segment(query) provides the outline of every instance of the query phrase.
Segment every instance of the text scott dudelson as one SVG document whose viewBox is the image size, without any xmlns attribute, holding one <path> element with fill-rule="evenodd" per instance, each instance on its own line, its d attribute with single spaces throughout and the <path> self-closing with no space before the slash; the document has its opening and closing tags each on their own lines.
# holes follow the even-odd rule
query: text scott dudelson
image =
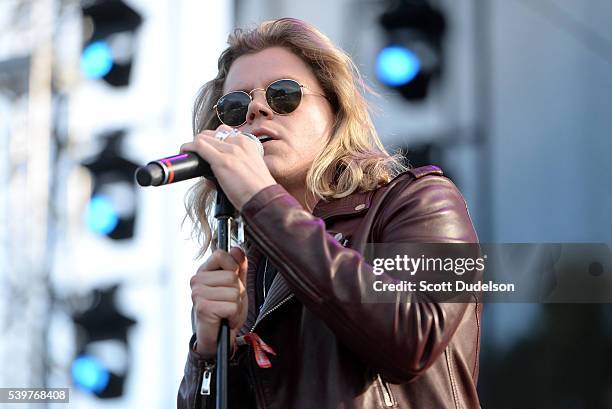
<svg viewBox="0 0 612 409">
<path fill-rule="evenodd" d="M 494 281 L 470 283 L 459 280 L 455 281 L 449 281 L 433 283 L 423 280 L 417 282 L 403 281 L 391 283 L 384 283 L 379 280 L 373 282 L 373 288 L 375 292 L 388 291 L 403 292 L 407 291 L 412 292 L 418 291 L 435 292 L 450 292 L 455 291 L 459 292 L 463 291 L 474 292 L 515 292 L 515 284 L 511 283 L 494 283 Z"/>
</svg>

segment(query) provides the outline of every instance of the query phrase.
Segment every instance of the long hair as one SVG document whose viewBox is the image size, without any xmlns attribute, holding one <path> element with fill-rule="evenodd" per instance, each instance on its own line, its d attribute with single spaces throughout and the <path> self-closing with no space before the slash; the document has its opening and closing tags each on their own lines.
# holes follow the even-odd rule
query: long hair
<svg viewBox="0 0 612 409">
<path fill-rule="evenodd" d="M 264 22 L 255 28 L 248 30 L 236 28 L 228 39 L 229 47 L 222 52 L 218 61 L 218 75 L 202 86 L 195 100 L 192 123 L 194 135 L 206 129 L 215 129 L 221 124 L 212 107 L 222 95 L 225 81 L 232 63 L 242 55 L 256 53 L 270 47 L 280 46 L 300 57 L 312 70 L 332 106 L 335 118 L 331 134 L 324 149 L 315 158 L 306 176 L 307 193 L 317 198 L 325 200 L 345 197 L 356 191 L 368 191 L 385 184 L 398 174 L 406 170 L 399 155 L 390 155 L 383 146 L 372 122 L 364 94 L 371 91 L 365 84 L 356 66 L 347 54 L 332 43 L 330 39 L 313 26 L 303 21 L 291 17 Z M 187 216 L 194 222 L 194 232 L 202 244 L 200 256 L 204 254 L 210 245 L 212 236 L 209 219 L 215 200 L 216 192 L 212 183 L 203 179 L 190 189 L 186 203 Z"/>
</svg>

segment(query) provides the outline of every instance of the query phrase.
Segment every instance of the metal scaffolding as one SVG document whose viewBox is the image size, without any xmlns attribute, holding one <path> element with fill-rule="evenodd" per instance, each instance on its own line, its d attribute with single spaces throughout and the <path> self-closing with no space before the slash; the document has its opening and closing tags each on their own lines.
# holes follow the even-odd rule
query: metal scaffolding
<svg viewBox="0 0 612 409">
<path fill-rule="evenodd" d="M 3 3 L 0 41 L 3 51 L 0 57 L 0 144 L 0 160 L 2 167 L 0 189 L 0 296 L 0 328 L 2 335 L 0 346 L 0 387 L 46 387 L 47 359 L 47 333 L 51 301 L 49 285 L 50 256 L 49 233 L 53 221 L 50 204 L 50 172 L 52 152 L 52 77 L 55 0 L 39 0 L 35 2 L 17 1 Z"/>
</svg>

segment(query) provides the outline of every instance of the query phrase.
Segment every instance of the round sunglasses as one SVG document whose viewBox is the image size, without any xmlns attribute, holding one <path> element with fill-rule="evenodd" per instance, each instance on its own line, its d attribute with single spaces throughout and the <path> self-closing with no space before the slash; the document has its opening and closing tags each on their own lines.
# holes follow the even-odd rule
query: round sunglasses
<svg viewBox="0 0 612 409">
<path fill-rule="evenodd" d="M 288 115 L 298 108 L 304 94 L 304 89 L 308 89 L 311 94 L 327 98 L 324 94 L 318 93 L 311 90 L 306 86 L 292 79 L 279 79 L 269 84 L 265 89 L 261 88 L 256 88 L 247 93 L 244 91 L 232 91 L 222 96 L 213 107 L 215 110 L 219 119 L 223 124 L 234 127 L 239 127 L 244 124 L 247 120 L 248 107 L 252 100 L 252 95 L 254 91 L 264 91 L 266 102 L 273 112 L 279 115 Z"/>
</svg>

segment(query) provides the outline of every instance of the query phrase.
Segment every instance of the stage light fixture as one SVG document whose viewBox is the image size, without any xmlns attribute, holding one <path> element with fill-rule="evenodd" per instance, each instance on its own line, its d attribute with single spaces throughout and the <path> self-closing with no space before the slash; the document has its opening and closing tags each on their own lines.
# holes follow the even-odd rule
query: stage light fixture
<svg viewBox="0 0 612 409">
<path fill-rule="evenodd" d="M 81 71 L 85 77 L 93 79 L 102 79 L 111 86 L 120 87 L 129 85 L 132 66 L 135 54 L 137 31 L 142 22 L 142 16 L 121 0 L 98 0 L 85 2 L 82 7 L 83 25 L 83 49 L 81 57 Z"/>
<path fill-rule="evenodd" d="M 446 20 L 443 14 L 424 0 L 401 0 L 392 2 L 388 9 L 381 15 L 379 21 L 386 34 L 385 44 L 379 52 L 376 63 L 376 74 L 379 81 L 385 85 L 397 91 L 401 96 L 410 101 L 420 101 L 426 98 L 431 84 L 441 76 L 444 62 L 442 45 L 442 41 L 446 28 Z"/>
<path fill-rule="evenodd" d="M 84 221 L 89 230 L 97 234 L 105 236 L 115 240 L 129 239 L 133 237 L 137 214 L 137 194 L 134 173 L 138 165 L 123 156 L 120 149 L 121 143 L 126 131 L 121 130 L 109 132 L 100 136 L 105 141 L 105 145 L 99 154 L 91 160 L 86 161 L 81 164 L 90 171 L 93 181 L 93 187 L 90 199 L 84 213 Z"/>
<path fill-rule="evenodd" d="M 77 329 L 77 352 L 71 366 L 71 375 L 74 385 L 83 391 L 102 399 L 115 398 L 122 396 L 124 392 L 124 385 L 129 373 L 130 363 L 130 357 L 128 339 L 128 331 L 137 322 L 119 311 L 115 301 L 115 295 L 119 288 L 118 284 L 105 289 L 95 289 L 88 295 L 91 303 L 85 311 L 73 311 L 72 319 Z"/>
</svg>

